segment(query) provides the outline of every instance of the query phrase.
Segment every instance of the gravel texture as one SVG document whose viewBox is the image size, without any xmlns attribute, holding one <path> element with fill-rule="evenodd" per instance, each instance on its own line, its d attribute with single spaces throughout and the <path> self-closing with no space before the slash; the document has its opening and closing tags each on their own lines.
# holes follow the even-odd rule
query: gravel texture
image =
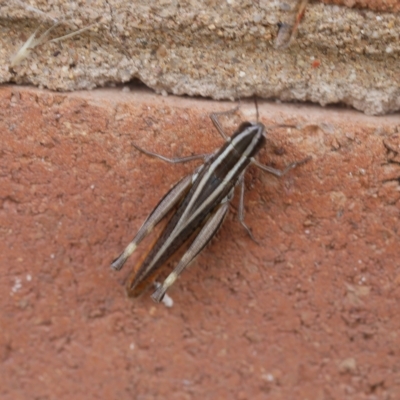
<svg viewBox="0 0 400 400">
<path fill-rule="evenodd" d="M 138 79 L 158 93 L 210 97 L 214 99 L 230 99 L 255 95 L 287 101 L 311 102 L 323 105 L 340 103 L 348 105 L 369 114 L 384 114 L 400 110 L 400 14 L 395 13 L 399 4 L 391 2 L 380 3 L 370 2 L 370 10 L 313 2 L 309 4 L 296 36 L 289 47 L 276 48 L 276 41 L 281 28 L 293 23 L 297 2 L 232 0 L 224 1 L 176 1 L 172 0 L 144 1 L 98 0 L 82 4 L 75 1 L 55 0 L 51 2 L 10 0 L 2 3 L 0 10 L 0 82 L 12 82 L 65 91 L 113 85 Z M 37 38 L 57 21 L 61 23 L 49 33 L 46 41 L 26 53 L 26 58 L 13 66 L 10 60 L 37 29 Z M 48 41 L 86 27 L 86 31 L 60 42 Z M 367 5 L 360 2 L 347 2 L 346 5 Z"/>
</svg>

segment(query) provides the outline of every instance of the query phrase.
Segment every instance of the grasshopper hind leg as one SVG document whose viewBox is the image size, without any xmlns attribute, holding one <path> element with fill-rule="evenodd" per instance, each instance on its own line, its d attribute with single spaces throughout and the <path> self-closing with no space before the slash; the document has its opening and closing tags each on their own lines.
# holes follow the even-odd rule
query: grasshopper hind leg
<svg viewBox="0 0 400 400">
<path fill-rule="evenodd" d="M 183 271 L 208 243 L 216 233 L 222 223 L 229 208 L 229 197 L 228 199 L 217 207 L 217 208 L 207 221 L 176 267 L 167 277 L 162 284 L 157 287 L 151 297 L 156 302 L 160 302 L 164 296 L 169 287 L 172 286 L 179 276 Z"/>
<path fill-rule="evenodd" d="M 140 243 L 153 229 L 179 202 L 186 192 L 188 191 L 192 184 L 192 176 L 188 175 L 177 183 L 163 198 L 148 217 L 134 238 L 120 255 L 111 263 L 111 268 L 115 270 L 120 270 L 126 261 L 135 250 Z"/>
</svg>

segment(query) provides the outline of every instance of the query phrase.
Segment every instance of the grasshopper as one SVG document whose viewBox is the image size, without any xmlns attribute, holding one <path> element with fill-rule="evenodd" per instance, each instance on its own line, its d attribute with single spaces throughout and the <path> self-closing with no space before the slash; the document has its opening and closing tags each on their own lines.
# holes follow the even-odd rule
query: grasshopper
<svg viewBox="0 0 400 400">
<path fill-rule="evenodd" d="M 310 157 L 298 162 L 291 163 L 282 171 L 267 165 L 263 165 L 254 158 L 266 142 L 266 128 L 261 122 L 243 122 L 230 138 L 225 134 L 219 121 L 218 116 L 234 113 L 236 109 L 209 115 L 219 134 L 225 139 L 225 144 L 213 153 L 172 159 L 145 150 L 133 144 L 136 149 L 145 154 L 173 164 L 201 159 L 205 162 L 195 169 L 193 173 L 186 176 L 179 181 L 167 192 L 147 218 L 134 238 L 120 255 L 111 264 L 111 269 L 120 270 L 128 258 L 136 249 L 139 244 L 153 229 L 159 223 L 172 213 L 171 217 L 147 254 L 142 257 L 143 261 L 127 283 L 128 294 L 133 297 L 140 295 L 154 280 L 163 265 L 186 243 L 192 240 L 186 251 L 176 266 L 161 285 L 157 284 L 151 299 L 157 302 L 161 301 L 169 288 L 183 271 L 212 239 L 223 222 L 234 194 L 235 187 L 240 185 L 240 199 L 238 213 L 239 221 L 253 240 L 253 235 L 244 221 L 244 176 L 249 165 L 254 165 L 262 170 L 280 177 L 295 167 L 308 161 Z M 278 127 L 295 127 L 292 125 L 278 125 Z"/>
</svg>

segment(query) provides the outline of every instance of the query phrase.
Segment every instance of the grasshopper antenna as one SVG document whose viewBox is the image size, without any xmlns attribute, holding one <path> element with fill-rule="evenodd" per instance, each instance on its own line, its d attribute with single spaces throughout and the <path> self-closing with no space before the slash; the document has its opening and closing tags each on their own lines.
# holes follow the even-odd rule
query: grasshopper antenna
<svg viewBox="0 0 400 400">
<path fill-rule="evenodd" d="M 238 103 L 236 107 L 236 108 L 238 111 L 241 107 L 241 98 L 237 88 L 236 89 L 236 94 L 235 98 L 232 99 L 235 100 L 236 100 L 237 97 L 237 101 Z"/>
<path fill-rule="evenodd" d="M 254 100 L 256 111 L 256 121 L 258 124 L 259 120 L 259 110 L 258 105 L 257 98 L 258 97 L 254 96 Z"/>
</svg>

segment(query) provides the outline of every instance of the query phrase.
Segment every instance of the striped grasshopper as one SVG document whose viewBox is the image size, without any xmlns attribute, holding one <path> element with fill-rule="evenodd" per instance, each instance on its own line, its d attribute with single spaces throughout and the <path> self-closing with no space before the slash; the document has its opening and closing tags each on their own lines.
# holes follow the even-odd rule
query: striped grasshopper
<svg viewBox="0 0 400 400">
<path fill-rule="evenodd" d="M 218 150 L 213 153 L 172 159 L 145 150 L 133 144 L 136 149 L 145 154 L 173 164 L 201 159 L 205 162 L 195 169 L 193 173 L 184 177 L 167 192 L 147 218 L 134 238 L 120 255 L 111 264 L 111 269 L 120 270 L 128 258 L 132 254 L 143 239 L 163 220 L 172 213 L 171 217 L 147 254 L 142 257 L 143 261 L 127 281 L 127 294 L 135 298 L 153 283 L 161 268 L 183 245 L 191 240 L 189 246 L 175 268 L 167 277 L 162 284 L 156 284 L 156 290 L 151 296 L 154 301 L 160 302 L 169 288 L 183 271 L 212 239 L 223 222 L 234 194 L 235 186 L 240 185 L 240 199 L 238 213 L 239 221 L 254 241 L 253 235 L 244 221 L 244 176 L 248 166 L 253 165 L 278 177 L 285 175 L 288 171 L 310 159 L 292 163 L 282 171 L 260 163 L 254 157 L 266 142 L 266 127 L 260 122 L 243 122 L 231 137 L 226 136 L 219 121 L 218 116 L 234 113 L 239 108 L 210 115 L 211 120 L 221 136 L 225 139 L 225 144 Z M 295 127 L 292 125 L 278 125 L 278 127 Z"/>
</svg>

